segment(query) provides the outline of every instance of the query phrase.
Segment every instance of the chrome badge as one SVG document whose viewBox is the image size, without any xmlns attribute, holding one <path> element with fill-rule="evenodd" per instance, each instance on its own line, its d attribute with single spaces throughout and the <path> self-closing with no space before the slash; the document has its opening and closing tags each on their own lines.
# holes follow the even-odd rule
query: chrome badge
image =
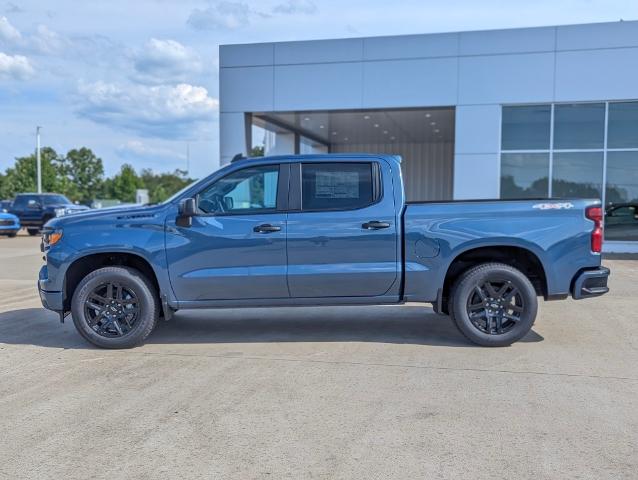
<svg viewBox="0 0 638 480">
<path fill-rule="evenodd" d="M 570 202 L 563 202 L 561 203 L 541 203 L 533 205 L 533 209 L 546 210 L 550 210 L 557 209 L 555 210 L 566 209 L 571 209 L 575 206 Z"/>
</svg>

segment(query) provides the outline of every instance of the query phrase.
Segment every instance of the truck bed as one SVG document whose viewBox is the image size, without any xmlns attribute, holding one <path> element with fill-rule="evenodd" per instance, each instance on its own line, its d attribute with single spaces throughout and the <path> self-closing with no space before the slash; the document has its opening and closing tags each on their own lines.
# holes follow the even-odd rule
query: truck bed
<svg viewBox="0 0 638 480">
<path fill-rule="evenodd" d="M 594 223 L 585 217 L 585 208 L 600 204 L 599 200 L 567 199 L 532 199 L 528 200 L 464 200 L 448 202 L 408 202 L 403 212 L 405 287 L 404 296 L 407 301 L 424 300 L 424 295 L 430 299 L 438 297 L 449 265 L 461 255 L 469 256 L 483 249 L 499 247 L 492 255 L 497 254 L 498 250 L 507 251 L 510 259 L 513 251 L 526 250 L 537 259 L 540 265 L 551 265 L 547 272 L 543 271 L 546 276 L 546 290 L 543 294 L 548 298 L 560 298 L 569 294 L 571 281 L 581 269 L 600 267 L 600 255 L 591 252 L 591 233 Z"/>
</svg>

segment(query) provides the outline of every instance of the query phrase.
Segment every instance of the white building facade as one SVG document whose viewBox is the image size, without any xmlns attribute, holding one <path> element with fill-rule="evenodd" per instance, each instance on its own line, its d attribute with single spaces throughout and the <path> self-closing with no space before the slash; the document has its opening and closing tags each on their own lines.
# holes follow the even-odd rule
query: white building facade
<svg viewBox="0 0 638 480">
<path fill-rule="evenodd" d="M 392 153 L 402 156 L 408 200 L 567 197 L 600 197 L 607 207 L 607 248 L 613 251 L 638 251 L 638 22 L 609 23 L 521 29 L 221 46 L 220 51 L 220 152 L 222 166 L 238 154 L 247 155 L 263 148 L 266 154 L 328 152 Z"/>
</svg>

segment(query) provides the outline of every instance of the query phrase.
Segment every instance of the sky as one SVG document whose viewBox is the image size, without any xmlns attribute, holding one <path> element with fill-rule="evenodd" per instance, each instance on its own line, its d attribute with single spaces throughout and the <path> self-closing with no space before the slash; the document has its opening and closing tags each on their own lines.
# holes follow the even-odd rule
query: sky
<svg viewBox="0 0 638 480">
<path fill-rule="evenodd" d="M 125 162 L 138 169 L 147 168 L 160 172 L 189 168 L 190 176 L 199 178 L 219 167 L 218 79 L 218 46 L 225 44 L 428 33 L 584 23 L 638 19 L 638 0 L 393 0 L 283 0 L 243 1 L 222 0 L 0 0 L 0 171 L 12 166 L 14 158 L 34 152 L 36 126 L 42 126 L 42 144 L 64 153 L 73 148 L 89 147 L 103 160 L 107 176 L 116 173 Z"/>
</svg>

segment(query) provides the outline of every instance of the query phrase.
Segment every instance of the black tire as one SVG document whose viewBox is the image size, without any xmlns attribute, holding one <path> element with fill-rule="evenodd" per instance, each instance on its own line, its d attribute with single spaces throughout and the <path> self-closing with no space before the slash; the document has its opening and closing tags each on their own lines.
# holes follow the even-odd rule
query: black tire
<svg viewBox="0 0 638 480">
<path fill-rule="evenodd" d="M 9 233 L 8 236 L 10 238 L 15 238 L 17 236 L 17 232 L 11 232 L 13 233 Z"/>
<path fill-rule="evenodd" d="M 127 267 L 114 266 L 101 268 L 90 273 L 79 283 L 73 295 L 71 309 L 74 324 L 79 333 L 87 340 L 98 347 L 114 349 L 121 349 L 134 347 L 145 341 L 155 327 L 159 316 L 160 307 L 156 292 L 150 281 L 137 270 Z M 122 333 L 123 321 L 128 323 L 128 319 L 114 314 L 119 319 L 113 320 L 109 315 L 108 308 L 104 307 L 100 313 L 95 307 L 95 292 L 109 284 L 117 286 L 121 298 L 123 290 L 131 300 L 122 300 L 128 302 L 134 301 L 137 306 L 133 323 L 129 330 Z M 105 325 L 117 325 L 117 332 L 109 332 Z M 105 319 L 94 323 L 99 318 Z M 105 317 L 103 311 L 107 312 Z"/>
<path fill-rule="evenodd" d="M 456 325 L 463 335 L 471 341 L 481 346 L 496 347 L 508 346 L 524 337 L 531 329 L 536 318 L 538 305 L 536 291 L 528 278 L 519 270 L 506 264 L 496 263 L 485 263 L 469 269 L 460 276 L 453 285 L 449 302 L 449 312 Z"/>
<path fill-rule="evenodd" d="M 27 228 L 27 231 L 30 236 L 35 236 L 39 234 L 40 233 L 40 229 L 36 228 Z"/>
</svg>

